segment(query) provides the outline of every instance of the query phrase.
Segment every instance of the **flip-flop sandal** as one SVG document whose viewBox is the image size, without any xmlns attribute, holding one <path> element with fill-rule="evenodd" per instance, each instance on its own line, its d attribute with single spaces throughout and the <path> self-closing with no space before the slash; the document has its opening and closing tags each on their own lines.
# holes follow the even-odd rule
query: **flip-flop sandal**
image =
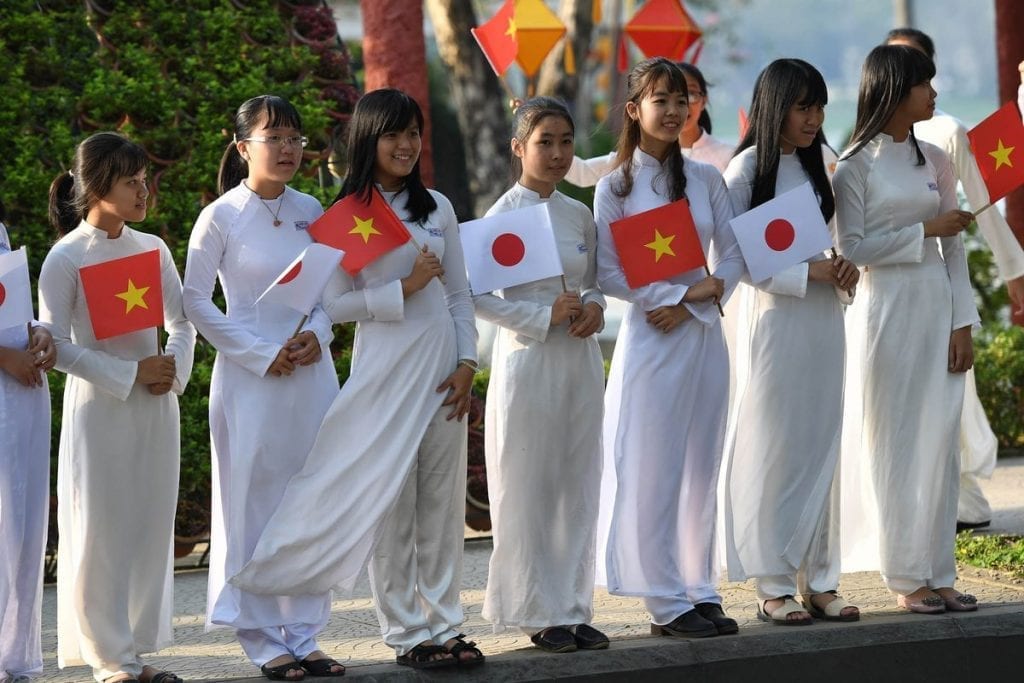
<svg viewBox="0 0 1024 683">
<path fill-rule="evenodd" d="M 475 641 L 465 641 L 465 634 L 460 634 L 452 638 L 457 642 L 449 648 L 443 648 L 452 655 L 459 666 L 472 666 L 484 663 L 485 657 L 483 654 L 476 646 Z M 474 656 L 465 659 L 461 657 L 461 653 L 470 653 Z"/>
<path fill-rule="evenodd" d="M 440 668 L 454 666 L 458 663 L 454 658 L 431 659 L 432 656 L 448 654 L 447 650 L 441 646 L 435 645 L 425 645 L 421 644 L 414 647 L 405 654 L 396 656 L 396 663 L 403 666 L 408 666 L 415 669 L 423 669 Z"/>
<path fill-rule="evenodd" d="M 310 675 L 314 677 L 337 677 L 344 676 L 346 672 L 346 668 L 339 662 L 332 658 L 326 657 L 318 659 L 305 659 L 300 662 L 300 666 Z M 342 666 L 341 671 L 331 671 L 334 666 Z"/>
<path fill-rule="evenodd" d="M 768 613 L 765 609 L 765 605 L 768 600 L 759 601 L 757 604 L 757 614 L 759 620 L 785 626 L 804 626 L 813 624 L 813 618 L 809 616 L 805 619 L 788 619 L 788 615 L 798 612 L 806 612 L 807 610 L 796 602 L 790 594 L 776 599 L 783 599 L 783 605 Z"/>
<path fill-rule="evenodd" d="M 304 677 L 305 671 L 298 661 L 293 660 L 273 667 L 266 665 L 262 665 L 260 669 L 264 676 L 270 680 L 297 681 L 303 677 L 288 677 L 287 674 L 293 671 L 298 671 L 302 672 Z"/>
<path fill-rule="evenodd" d="M 860 620 L 859 607 L 857 613 L 844 615 L 842 610 L 852 607 L 856 607 L 844 599 L 835 591 L 827 591 L 824 593 L 813 594 L 805 597 L 802 601 L 804 608 L 812 617 L 826 621 L 845 622 L 852 622 Z M 823 594 L 831 594 L 835 598 L 822 608 L 817 607 L 813 601 L 814 596 Z"/>
</svg>

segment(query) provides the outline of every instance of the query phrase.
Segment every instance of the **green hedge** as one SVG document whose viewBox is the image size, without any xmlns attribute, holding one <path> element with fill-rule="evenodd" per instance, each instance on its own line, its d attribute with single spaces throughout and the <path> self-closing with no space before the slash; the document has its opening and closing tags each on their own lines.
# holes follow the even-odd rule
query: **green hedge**
<svg viewBox="0 0 1024 683">
<path fill-rule="evenodd" d="M 268 91 L 290 99 L 302 113 L 305 132 L 311 139 L 306 163 L 292 185 L 327 202 L 336 190 L 322 187 L 328 154 L 339 146 L 352 88 L 348 50 L 336 39 L 310 46 L 293 36 L 290 8 L 269 0 L 138 0 L 130 3 L 111 0 L 6 0 L 0 4 L 0 52 L 5 74 L 0 84 L 0 138 L 7 142 L 0 170 L 0 191 L 7 209 L 12 242 L 28 246 L 31 272 L 35 275 L 55 237 L 46 220 L 49 182 L 69 167 L 76 144 L 93 131 L 118 129 L 143 145 L 151 155 L 152 210 L 139 229 L 161 235 L 183 270 L 191 225 L 203 206 L 214 198 L 218 163 L 231 134 L 232 115 L 242 101 Z M 181 499 L 209 497 L 208 391 L 214 350 L 200 339 L 190 387 L 181 400 L 182 454 Z M 50 381 L 53 402 L 52 457 L 57 455 L 64 376 L 51 372 Z M 347 376 L 351 328 L 343 328 L 333 349 L 339 369 Z M 327 66 L 332 69 L 330 82 L 318 76 Z M 329 97 L 340 90 L 343 96 L 337 101 Z"/>
<path fill-rule="evenodd" d="M 1024 448 L 1024 328 L 1015 326 L 1009 327 L 993 324 L 985 329 L 975 340 L 975 372 L 979 397 L 1002 449 Z"/>
</svg>

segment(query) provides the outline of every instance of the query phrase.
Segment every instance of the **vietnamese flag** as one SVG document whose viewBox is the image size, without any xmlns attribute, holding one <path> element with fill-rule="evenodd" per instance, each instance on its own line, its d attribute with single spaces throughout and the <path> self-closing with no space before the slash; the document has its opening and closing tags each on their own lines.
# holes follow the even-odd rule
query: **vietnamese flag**
<svg viewBox="0 0 1024 683">
<path fill-rule="evenodd" d="M 628 284 L 633 289 L 656 281 L 665 280 L 680 274 L 706 265 L 705 255 L 690 211 L 688 201 L 684 198 L 663 206 L 612 222 L 610 226 L 613 241 Z"/>
<path fill-rule="evenodd" d="M 470 283 L 473 294 L 481 294 L 551 277 L 558 277 L 564 273 L 553 230 L 547 203 L 541 203 L 466 222 L 460 224 L 459 233 Z"/>
<path fill-rule="evenodd" d="M 100 340 L 148 328 L 161 326 L 164 320 L 160 260 L 158 249 L 121 258 L 81 267 L 79 272 L 95 339 Z"/>
<path fill-rule="evenodd" d="M 1010 101 L 967 133 L 977 165 L 988 190 L 990 202 L 994 203 L 1024 183 L 1024 125 L 1015 103 Z"/>
<path fill-rule="evenodd" d="M 22 247 L 15 251 L 0 254 L 0 330 L 24 325 L 33 319 L 33 309 L 26 248 Z"/>
<path fill-rule="evenodd" d="M 348 274 L 354 276 L 363 268 L 384 254 L 408 242 L 412 238 L 406 227 L 398 218 L 376 188 L 372 188 L 370 204 L 365 203 L 356 193 L 351 194 L 334 204 L 308 228 L 308 232 L 315 241 L 345 252 L 340 264 Z"/>
<path fill-rule="evenodd" d="M 502 76 L 509 67 L 515 61 L 518 50 L 518 44 L 516 38 L 516 28 L 514 20 L 515 0 L 506 0 L 492 18 L 480 26 L 470 30 L 497 76 Z"/>
</svg>

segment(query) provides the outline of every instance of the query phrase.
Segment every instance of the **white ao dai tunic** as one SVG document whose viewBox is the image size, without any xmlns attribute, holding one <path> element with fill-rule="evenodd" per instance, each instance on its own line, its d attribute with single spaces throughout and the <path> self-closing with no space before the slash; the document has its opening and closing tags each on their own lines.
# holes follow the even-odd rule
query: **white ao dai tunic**
<svg viewBox="0 0 1024 683">
<path fill-rule="evenodd" d="M 211 382 L 210 421 L 213 461 L 213 522 L 207 605 L 207 629 L 219 624 L 245 630 L 299 623 L 323 626 L 329 617 L 330 597 L 326 590 L 300 598 L 249 594 L 225 582 L 248 560 L 265 525 L 283 500 L 288 479 L 301 468 L 326 410 L 337 393 L 338 383 L 330 353 L 331 322 L 318 305 L 304 328 L 315 332 L 324 355 L 310 366 L 297 366 L 291 376 L 277 377 L 265 374 L 285 341 L 291 337 L 302 315 L 282 304 L 255 304 L 256 299 L 312 241 L 305 228 L 323 213 L 317 199 L 286 187 L 278 216 L 282 223 L 278 228 L 260 198 L 242 183 L 206 207 L 197 219 L 190 240 L 185 282 L 185 308 L 198 330 L 218 351 Z M 227 312 L 222 312 L 210 298 L 218 277 L 227 302 Z"/>
<path fill-rule="evenodd" d="M 49 507 L 50 398 L 47 384 L 37 387 L 25 387 L 5 372 L 0 371 L 0 678 L 5 670 L 13 675 L 36 675 L 42 671 L 41 633 L 42 568 Z M 0 346 L 24 351 L 29 345 L 28 328 L 23 324 L 12 328 L 0 330 Z M 0 254 L 9 253 L 12 246 L 4 225 L 0 222 Z"/>
<path fill-rule="evenodd" d="M 118 671 L 137 672 L 139 654 L 155 651 L 172 644 L 172 540 L 177 498 L 180 432 L 177 396 L 183 392 L 192 368 L 195 331 L 183 314 L 180 279 L 169 249 L 158 237 L 125 227 L 116 239 L 84 221 L 55 244 L 43 264 L 39 280 L 40 318 L 50 329 L 57 347 L 57 369 L 68 374 L 64 395 L 58 466 L 58 662 L 61 667 L 87 663 L 98 679 Z M 163 352 L 175 356 L 176 378 L 171 392 L 156 397 L 136 379 L 138 361 L 160 353 L 157 329 L 150 328 L 96 341 L 79 275 L 81 267 L 159 249 L 164 325 L 169 335 Z"/>
<path fill-rule="evenodd" d="M 728 391 L 728 359 L 717 308 L 710 302 L 686 305 L 694 316 L 666 335 L 645 321 L 645 311 L 679 303 L 688 288 L 706 278 L 702 268 L 635 289 L 629 289 L 610 235 L 610 222 L 669 203 L 662 164 L 638 149 L 634 155 L 634 185 L 631 193 L 623 198 L 613 193 L 622 176 L 621 167 L 598 183 L 595 205 L 598 230 L 598 282 L 605 293 L 630 302 L 619 333 L 606 390 L 603 443 L 604 457 L 598 551 L 607 567 L 598 566 L 598 582 L 606 568 L 606 586 L 615 594 L 670 598 L 694 603 L 719 600 L 713 578 L 712 550 L 716 515 L 716 485 L 724 437 Z M 725 280 L 727 295 L 737 283 L 745 267 L 728 222 L 733 214 L 726 188 L 718 171 L 708 165 L 686 160 L 684 164 L 690 210 L 706 254 L 713 239 L 720 258 L 714 273 Z M 685 606 L 674 614 L 654 617 L 665 623 L 686 610 Z"/>
<path fill-rule="evenodd" d="M 382 193 L 420 245 L 429 247 L 440 259 L 445 270 L 445 285 L 435 278 L 426 287 L 403 300 L 400 279 L 410 274 L 417 251 L 411 242 L 388 252 L 364 268 L 354 279 L 339 275 L 325 292 L 324 301 L 332 320 L 359 320 L 354 346 L 351 375 L 328 410 L 304 465 L 288 483 L 285 496 L 303 500 L 302 506 L 281 506 L 264 529 L 250 561 L 230 581 L 247 591 L 303 596 L 336 588 L 347 595 L 366 567 L 384 525 L 417 461 L 418 451 L 445 395 L 435 390 L 456 368 L 459 358 L 475 359 L 476 336 L 472 306 L 454 211 L 444 195 L 431 191 L 439 207 L 421 224 L 404 218 L 405 193 Z M 461 430 L 461 447 L 443 455 L 457 473 L 461 470 L 463 497 L 465 482 L 465 422 L 450 421 L 442 429 Z M 441 552 L 453 553 L 437 564 L 448 566 L 456 557 L 447 542 Z M 436 514 L 451 517 L 451 509 L 438 510 Z M 411 539 L 397 539 L 407 547 Z"/>
<path fill-rule="evenodd" d="M 563 291 L 562 278 L 554 277 L 504 289 L 500 294 L 483 294 L 474 298 L 478 317 L 500 326 L 494 345 L 486 409 L 485 440 L 490 508 L 494 537 L 483 614 L 500 631 L 510 626 L 537 629 L 553 625 L 588 623 L 592 619 L 595 537 L 600 487 L 603 366 L 596 334 L 581 340 L 568 334 L 569 323 L 551 326 L 552 303 Z M 596 284 L 596 230 L 592 214 L 584 205 L 556 191 L 549 199 L 518 184 L 503 195 L 488 212 L 487 216 L 545 202 L 548 206 L 568 290 L 580 292 L 583 303 L 605 304 Z"/>
<path fill-rule="evenodd" d="M 925 239 L 923 222 L 956 208 L 955 180 L 948 158 L 937 147 L 921 142 L 926 164 L 918 165 L 911 141 L 897 142 L 883 132 L 852 157 L 840 161 L 834 178 L 840 251 L 864 270 L 857 299 L 849 309 L 847 323 L 848 359 L 842 459 L 842 521 L 843 567 L 846 572 L 880 568 L 892 588 L 909 593 L 921 586 L 951 586 L 955 577 L 953 550 L 957 507 L 959 426 L 965 376 L 947 371 L 950 331 L 978 323 L 961 236 Z M 908 588 L 895 588 L 894 580 Z"/>
<path fill-rule="evenodd" d="M 819 254 L 753 286 L 743 283 L 733 298 L 742 300 L 736 357 L 737 405 L 727 445 L 728 466 L 725 487 L 727 561 L 730 580 L 741 581 L 751 577 L 794 577 L 806 561 L 809 577 L 825 583 L 811 586 L 817 592 L 835 589 L 838 581 L 838 491 L 832 489 L 839 458 L 842 417 L 845 347 L 842 305 L 849 297 L 828 284 L 809 281 L 809 263 L 827 258 Z M 756 166 L 756 148 L 751 146 L 735 157 L 724 175 L 737 214 L 749 211 Z M 810 181 L 796 154 L 781 154 L 779 163 L 776 196 Z"/>
</svg>

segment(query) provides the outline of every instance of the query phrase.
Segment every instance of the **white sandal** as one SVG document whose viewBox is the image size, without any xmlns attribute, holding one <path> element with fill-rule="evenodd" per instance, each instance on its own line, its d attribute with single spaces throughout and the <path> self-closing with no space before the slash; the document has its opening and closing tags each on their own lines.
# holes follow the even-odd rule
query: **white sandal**
<svg viewBox="0 0 1024 683">
<path fill-rule="evenodd" d="M 858 621 L 860 617 L 860 612 L 858 607 L 848 602 L 844 599 L 835 591 L 827 591 L 823 593 L 816 593 L 803 596 L 803 605 L 807 612 L 815 618 L 827 621 L 848 622 Z M 822 608 L 817 607 L 813 601 L 814 596 L 830 593 L 835 598 L 829 602 Z M 856 614 L 842 614 L 842 611 L 851 607 L 857 609 Z"/>
<path fill-rule="evenodd" d="M 800 626 L 811 625 L 814 619 L 810 616 L 804 619 L 789 619 L 788 615 L 798 612 L 810 612 L 795 601 L 791 595 L 786 595 L 766 600 L 762 600 L 757 603 L 757 616 L 762 621 L 769 622 L 780 625 L 791 626 Z M 766 612 L 765 606 L 768 600 L 783 599 L 783 604 L 771 612 L 770 614 Z"/>
</svg>

